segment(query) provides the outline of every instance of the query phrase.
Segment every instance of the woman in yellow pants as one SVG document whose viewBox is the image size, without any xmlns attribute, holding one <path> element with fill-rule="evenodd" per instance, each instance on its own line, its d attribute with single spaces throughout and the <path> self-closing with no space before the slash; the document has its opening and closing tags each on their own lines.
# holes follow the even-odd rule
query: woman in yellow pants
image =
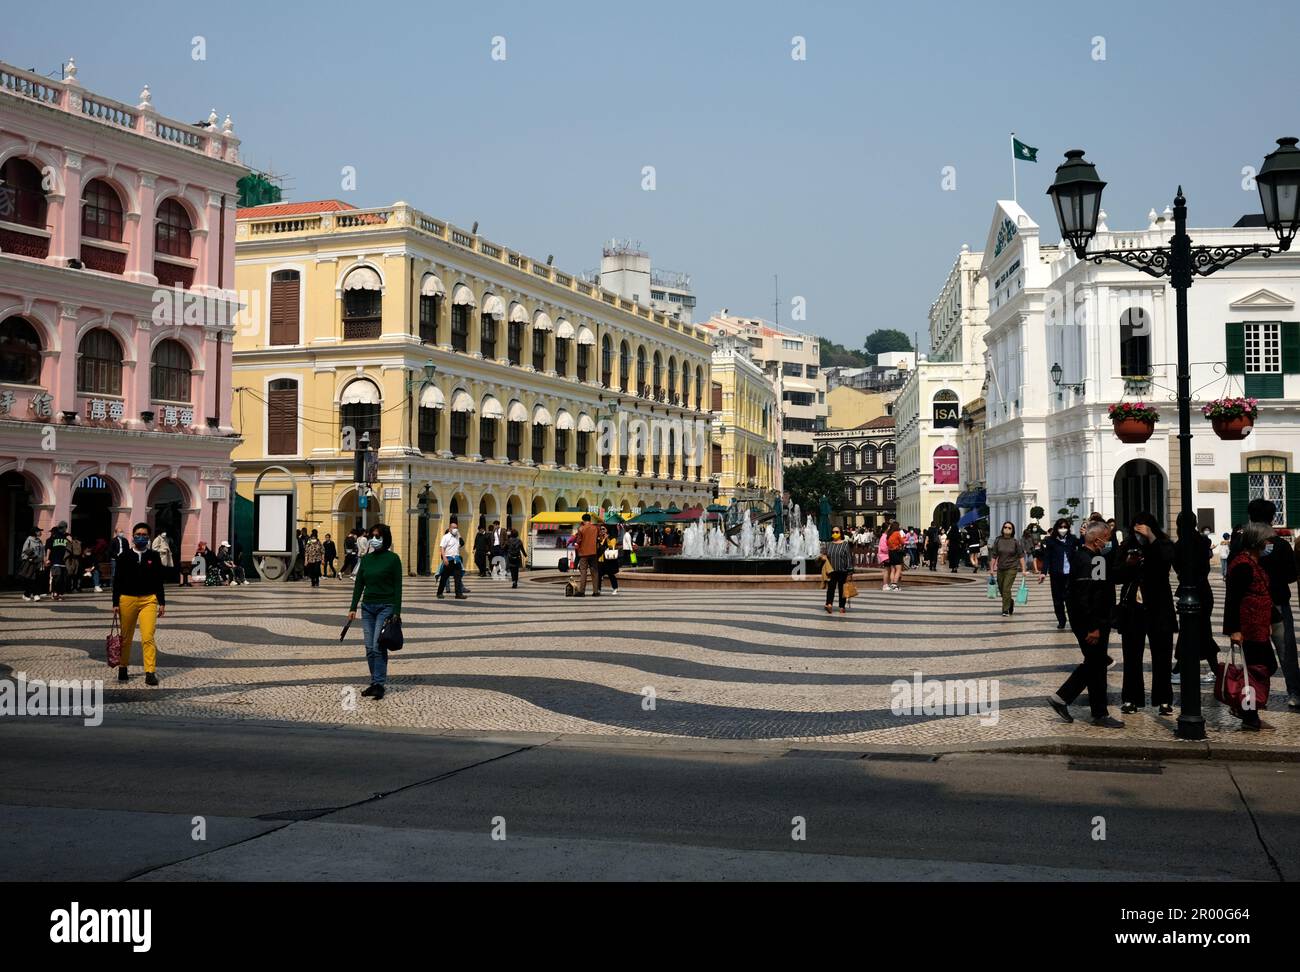
<svg viewBox="0 0 1300 972">
<path fill-rule="evenodd" d="M 155 629 L 157 619 L 165 616 L 165 570 L 159 553 L 150 548 L 150 529 L 147 523 L 142 522 L 135 525 L 132 532 L 132 547 L 118 556 L 113 582 L 113 602 L 115 614 L 120 612 L 122 643 L 122 652 L 117 680 L 124 682 L 129 678 L 129 662 L 136 625 L 140 628 L 146 685 L 157 686 Z"/>
</svg>

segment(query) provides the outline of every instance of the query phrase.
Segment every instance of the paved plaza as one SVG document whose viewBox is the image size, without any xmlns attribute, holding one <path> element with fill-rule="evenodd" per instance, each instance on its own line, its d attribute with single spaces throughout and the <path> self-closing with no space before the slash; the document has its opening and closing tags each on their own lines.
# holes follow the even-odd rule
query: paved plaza
<svg viewBox="0 0 1300 972">
<path fill-rule="evenodd" d="M 1156 716 L 1153 707 L 1126 717 L 1123 731 L 1092 728 L 1084 704 L 1075 706 L 1076 723 L 1065 725 L 1042 702 L 1080 657 L 1069 631 L 1057 631 L 1046 586 L 1033 589 L 1029 605 L 1004 620 L 981 582 L 921 588 L 887 594 L 866 584 L 846 616 L 823 614 L 819 592 L 625 591 L 617 597 L 566 599 L 557 585 L 525 581 L 514 591 L 503 581 L 470 578 L 470 600 L 435 600 L 430 579 L 408 579 L 402 612 L 408 646 L 391 658 L 389 692 L 379 703 L 356 695 L 368 683 L 359 620 L 339 643 L 352 584 L 327 578 L 317 590 L 303 583 L 169 590 L 169 610 L 159 629 L 161 687 L 144 686 L 136 643 L 131 681 L 121 686 L 102 662 L 110 596 L 83 593 L 61 604 L 24 602 L 7 594 L 6 613 L 23 621 L 9 630 L 22 635 L 0 646 L 0 674 L 26 673 L 29 678 L 105 678 L 106 721 L 119 714 L 425 729 L 446 732 L 507 732 L 851 743 L 937 750 L 1042 741 L 1170 742 L 1175 719 Z M 892 684 L 918 671 L 927 679 L 997 680 L 997 716 L 894 713 Z M 1203 686 L 1210 742 L 1265 748 L 1300 746 L 1300 714 L 1287 710 L 1280 674 L 1262 734 L 1244 732 Z M 1119 664 L 1109 673 L 1113 714 L 1118 714 Z"/>
</svg>

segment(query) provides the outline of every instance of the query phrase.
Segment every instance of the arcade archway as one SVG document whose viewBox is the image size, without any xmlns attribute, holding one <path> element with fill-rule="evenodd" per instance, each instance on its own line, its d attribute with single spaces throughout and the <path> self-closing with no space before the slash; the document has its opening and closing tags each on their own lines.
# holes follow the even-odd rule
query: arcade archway
<svg viewBox="0 0 1300 972">
<path fill-rule="evenodd" d="M 1137 513 L 1145 511 L 1151 513 L 1159 523 L 1164 524 L 1166 515 L 1167 482 L 1163 471 L 1154 463 L 1144 459 L 1135 459 L 1124 463 L 1116 473 L 1114 483 L 1116 521 L 1121 528 L 1127 531 Z"/>
</svg>

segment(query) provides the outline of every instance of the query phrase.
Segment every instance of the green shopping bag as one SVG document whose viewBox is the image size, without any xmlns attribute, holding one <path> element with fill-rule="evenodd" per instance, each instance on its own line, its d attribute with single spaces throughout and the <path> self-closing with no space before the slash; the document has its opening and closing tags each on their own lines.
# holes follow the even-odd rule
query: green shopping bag
<svg viewBox="0 0 1300 972">
<path fill-rule="evenodd" d="M 990 574 L 986 587 L 986 594 L 988 599 L 998 599 L 1000 596 L 996 579 Z"/>
<path fill-rule="evenodd" d="M 1015 603 L 1022 606 L 1028 603 L 1028 587 L 1026 578 L 1022 577 L 1014 596 Z"/>
</svg>

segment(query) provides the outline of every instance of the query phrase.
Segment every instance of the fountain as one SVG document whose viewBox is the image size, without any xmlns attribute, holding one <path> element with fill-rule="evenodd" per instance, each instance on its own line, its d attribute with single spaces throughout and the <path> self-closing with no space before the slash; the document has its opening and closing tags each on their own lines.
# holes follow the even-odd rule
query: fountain
<svg viewBox="0 0 1300 972">
<path fill-rule="evenodd" d="M 771 523 L 761 524 L 756 521 L 752 509 L 741 512 L 738 524 L 733 521 L 731 529 L 709 523 L 704 516 L 682 531 L 682 551 L 680 555 L 656 558 L 653 564 L 655 572 L 685 574 L 798 575 L 800 566 L 804 575 L 815 575 L 821 570 L 818 560 L 823 548 L 817 524 L 810 515 L 806 519 L 796 506 L 791 519 L 792 529 L 778 537 Z"/>
</svg>

